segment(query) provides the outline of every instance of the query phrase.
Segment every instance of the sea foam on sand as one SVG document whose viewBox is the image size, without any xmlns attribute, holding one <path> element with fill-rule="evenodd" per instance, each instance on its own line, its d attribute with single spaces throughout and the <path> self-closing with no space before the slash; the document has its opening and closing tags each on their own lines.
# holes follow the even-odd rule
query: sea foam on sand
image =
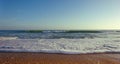
<svg viewBox="0 0 120 64">
<path fill-rule="evenodd" d="M 119 38 L 111 39 L 104 39 L 96 38 L 94 39 L 14 39 L 8 40 L 10 39 L 6 40 L 0 40 L 0 51 L 15 52 L 38 52 L 53 53 L 57 53 L 70 54 L 74 54 L 89 53 L 94 53 L 109 52 L 120 52 L 120 40 Z"/>
</svg>

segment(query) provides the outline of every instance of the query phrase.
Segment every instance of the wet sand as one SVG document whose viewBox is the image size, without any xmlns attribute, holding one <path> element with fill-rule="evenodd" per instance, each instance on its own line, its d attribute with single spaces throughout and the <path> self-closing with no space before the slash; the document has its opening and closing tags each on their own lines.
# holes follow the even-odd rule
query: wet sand
<svg viewBox="0 0 120 64">
<path fill-rule="evenodd" d="M 108 55 L 108 53 L 92 54 L 84 54 L 72 55 L 58 54 L 54 54 L 38 53 L 16 53 L 4 52 L 0 52 L 0 64 L 120 64 L 120 54 L 118 53 L 114 54 L 110 53 Z"/>
</svg>

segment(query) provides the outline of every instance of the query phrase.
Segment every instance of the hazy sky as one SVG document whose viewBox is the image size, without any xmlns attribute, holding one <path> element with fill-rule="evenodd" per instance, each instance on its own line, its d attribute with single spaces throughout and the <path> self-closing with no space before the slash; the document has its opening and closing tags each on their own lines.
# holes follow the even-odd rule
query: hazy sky
<svg viewBox="0 0 120 64">
<path fill-rule="evenodd" d="M 120 0 L 0 0 L 0 30 L 5 30 L 28 29 L 46 29 L 44 30 L 51 29 L 87 29 L 120 29 Z"/>
</svg>

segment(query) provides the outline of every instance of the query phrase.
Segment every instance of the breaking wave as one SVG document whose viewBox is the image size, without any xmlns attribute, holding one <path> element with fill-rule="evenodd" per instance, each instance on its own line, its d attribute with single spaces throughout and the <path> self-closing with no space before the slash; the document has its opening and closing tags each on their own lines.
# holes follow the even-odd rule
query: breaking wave
<svg viewBox="0 0 120 64">
<path fill-rule="evenodd" d="M 0 51 L 11 52 L 37 52 L 52 53 L 56 53 L 71 54 L 79 54 L 94 53 L 109 52 L 120 52 L 120 39 L 102 39 L 98 38 L 100 39 L 23 39 L 7 40 L 0 40 Z"/>
</svg>

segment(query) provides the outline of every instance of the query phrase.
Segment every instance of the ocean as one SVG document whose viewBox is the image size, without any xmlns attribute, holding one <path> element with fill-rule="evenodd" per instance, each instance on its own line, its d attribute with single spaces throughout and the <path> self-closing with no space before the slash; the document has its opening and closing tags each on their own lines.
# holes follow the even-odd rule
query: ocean
<svg viewBox="0 0 120 64">
<path fill-rule="evenodd" d="M 62 38 L 69 39 L 83 39 L 88 38 L 92 39 L 97 38 L 120 38 L 120 31 L 111 30 L 107 31 L 108 30 L 94 31 L 87 31 L 89 30 L 83 31 L 84 30 L 79 31 L 75 30 L 77 31 L 63 30 L 29 30 L 31 31 L 27 30 L 0 30 L 0 37 L 17 37 L 19 39 L 58 39 Z"/>
<path fill-rule="evenodd" d="M 38 52 L 51 53 L 55 53 L 72 54 L 80 54 L 91 53 L 95 53 L 112 52 L 120 52 L 120 31 L 116 30 L 0 30 L 0 51 L 7 52 Z"/>
</svg>

